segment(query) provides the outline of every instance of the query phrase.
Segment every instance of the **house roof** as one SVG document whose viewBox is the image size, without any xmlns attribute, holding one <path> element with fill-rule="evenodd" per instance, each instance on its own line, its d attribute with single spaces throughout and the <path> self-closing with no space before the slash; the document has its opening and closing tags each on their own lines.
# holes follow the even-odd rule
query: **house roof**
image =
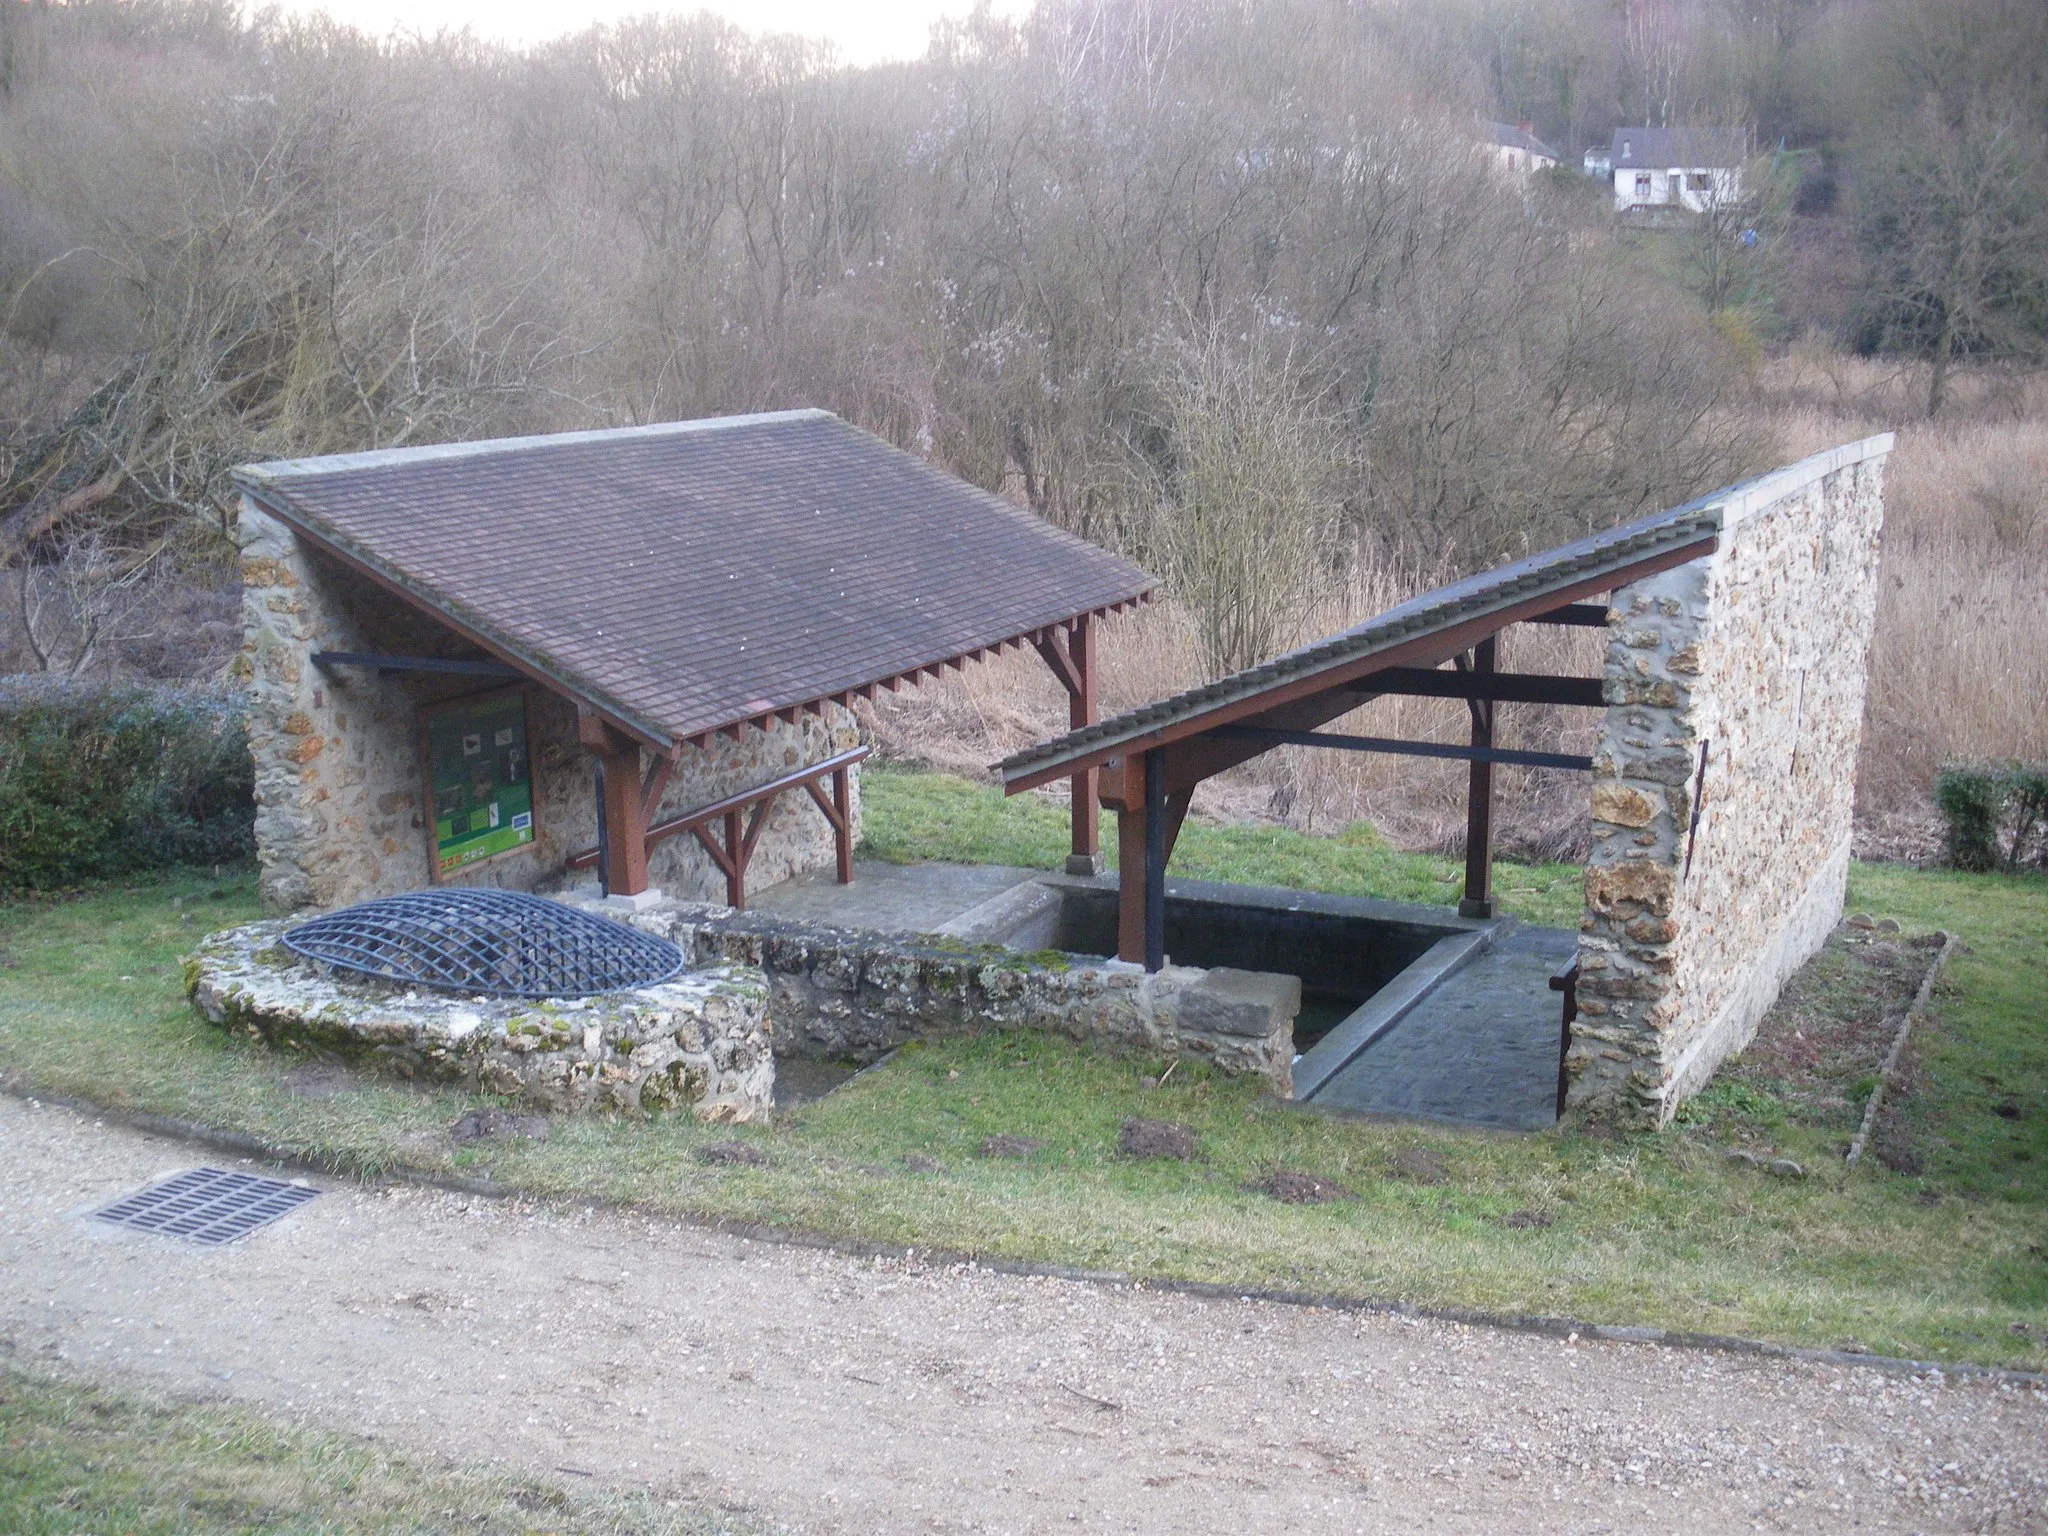
<svg viewBox="0 0 2048 1536">
<path fill-rule="evenodd" d="M 1021 751 L 999 764 L 1008 792 L 1023 790 L 1132 750 L 1141 750 L 1256 714 L 1281 698 L 1350 682 L 1386 665 L 1438 664 L 1468 647 L 1467 631 L 1494 629 L 1713 551 L 1722 533 L 1757 511 L 1829 473 L 1890 451 L 1890 433 L 1837 447 L 1673 508 L 1469 577 L 1414 597 L 1350 629 L 1197 689 L 1193 689 Z"/>
<path fill-rule="evenodd" d="M 1554 162 L 1562 160 L 1559 152 L 1517 125 L 1485 120 L 1480 123 L 1481 133 L 1499 147 L 1519 149 L 1531 154 L 1546 157 Z"/>
<path fill-rule="evenodd" d="M 1611 142 L 1610 155 L 1612 169 L 1723 169 L 1741 165 L 1749 158 L 1747 136 L 1741 129 L 1712 127 L 1657 128 L 1644 126 L 1615 128 Z"/>
<path fill-rule="evenodd" d="M 521 669 L 661 747 L 926 672 L 1086 614 L 1104 614 L 1143 598 L 1155 584 L 1146 572 L 819 409 L 274 462 L 236 469 L 241 490 L 296 531 Z"/>
</svg>

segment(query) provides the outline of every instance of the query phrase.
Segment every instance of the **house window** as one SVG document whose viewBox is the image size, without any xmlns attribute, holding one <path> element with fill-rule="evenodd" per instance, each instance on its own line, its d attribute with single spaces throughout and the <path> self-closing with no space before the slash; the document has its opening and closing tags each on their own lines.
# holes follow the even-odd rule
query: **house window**
<svg viewBox="0 0 2048 1536">
<path fill-rule="evenodd" d="M 1638 173 L 1635 178 L 1635 197 L 1637 201 L 1646 201 L 1652 196 L 1652 176 L 1647 173 Z"/>
<path fill-rule="evenodd" d="M 1690 191 L 1703 194 L 1711 191 L 1712 181 L 1711 174 L 1707 172 L 1692 172 L 1687 175 L 1687 186 Z"/>
</svg>

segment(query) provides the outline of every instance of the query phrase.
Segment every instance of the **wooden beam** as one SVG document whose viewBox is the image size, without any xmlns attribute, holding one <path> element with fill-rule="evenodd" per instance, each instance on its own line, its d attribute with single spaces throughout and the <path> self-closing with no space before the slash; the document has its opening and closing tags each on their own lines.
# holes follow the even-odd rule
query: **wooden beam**
<svg viewBox="0 0 2048 1536">
<path fill-rule="evenodd" d="M 676 762 L 675 756 L 663 755 L 655 758 L 642 785 L 642 823 L 650 824 L 670 781 Z"/>
<path fill-rule="evenodd" d="M 800 769 L 753 789 L 742 791 L 649 828 L 646 835 L 650 847 L 672 837 L 693 831 L 697 826 L 720 820 L 728 811 L 745 809 L 762 797 L 799 787 L 806 781 L 825 777 L 858 764 L 871 754 L 870 747 L 860 746 Z M 567 867 L 574 869 L 591 867 L 596 861 L 596 849 L 586 849 L 568 857 Z"/>
<path fill-rule="evenodd" d="M 1470 701 L 1472 716 L 1471 743 L 1474 753 L 1468 771 L 1468 820 L 1465 887 L 1459 908 L 1461 917 L 1491 919 L 1496 915 L 1496 902 L 1492 891 L 1493 750 L 1496 704 L 1489 699 L 1475 696 Z M 1470 672 L 1475 681 L 1483 682 L 1497 673 L 1497 639 L 1491 636 L 1474 647 Z"/>
<path fill-rule="evenodd" d="M 1604 573 L 1348 662 L 1284 682 L 1252 695 L 1220 704 L 1199 714 L 1119 740 L 1109 741 L 1071 758 L 1046 763 L 1005 781 L 1005 794 L 1016 794 L 1116 758 L 1126 758 L 1155 747 L 1213 732 L 1216 727 L 1261 716 L 1335 692 L 1343 697 L 1319 719 L 1327 720 L 1358 706 L 1358 699 L 1347 686 L 1373 672 L 1397 665 L 1434 667 L 1508 626 L 1569 605 L 1575 598 L 1601 592 L 1714 552 L 1718 540 L 1712 536 L 1661 551 L 1621 570 Z"/>
</svg>

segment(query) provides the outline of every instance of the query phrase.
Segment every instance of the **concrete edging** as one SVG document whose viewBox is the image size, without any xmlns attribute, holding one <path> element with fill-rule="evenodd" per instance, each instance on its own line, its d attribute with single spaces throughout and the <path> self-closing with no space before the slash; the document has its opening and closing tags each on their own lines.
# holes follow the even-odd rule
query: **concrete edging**
<svg viewBox="0 0 2048 1536">
<path fill-rule="evenodd" d="M 1858 1166 L 1876 1122 L 1916 1017 L 1925 1010 L 1941 973 L 1959 945 L 1959 939 L 1954 934 L 1942 933 L 1943 946 L 1928 966 L 1912 1001 L 1905 1010 L 1866 1107 L 1864 1115 L 1846 1157 L 1845 1167 L 1852 1171 Z"/>
<path fill-rule="evenodd" d="M 1391 1299 L 1138 1276 L 1046 1262 L 1008 1259 L 954 1250 L 828 1237 L 731 1219 L 673 1215 L 677 1223 L 776 1246 L 831 1252 L 847 1256 L 977 1268 L 996 1273 L 1178 1294 L 1199 1298 L 1394 1316 L 1552 1337 L 1642 1344 L 1802 1363 L 1866 1368 L 1890 1374 L 1966 1378 L 2048 1391 L 2048 1372 L 1811 1348 L 1742 1337 L 1673 1331 L 1654 1326 L 1601 1324 L 1570 1318 L 1418 1304 Z M 152 1135 L 262 1159 L 275 1165 L 367 1184 L 372 1178 L 312 1154 L 291 1151 L 249 1134 L 151 1112 L 108 1107 L 75 1096 L 38 1092 L 13 1075 L 0 1081 L 0 1091 L 36 1107 L 53 1106 Z M 605 1197 L 538 1196 L 488 1180 L 441 1173 L 396 1162 L 376 1176 L 386 1181 L 494 1199 L 526 1199 L 537 1205 L 581 1205 L 644 1213 L 645 1207 Z"/>
</svg>

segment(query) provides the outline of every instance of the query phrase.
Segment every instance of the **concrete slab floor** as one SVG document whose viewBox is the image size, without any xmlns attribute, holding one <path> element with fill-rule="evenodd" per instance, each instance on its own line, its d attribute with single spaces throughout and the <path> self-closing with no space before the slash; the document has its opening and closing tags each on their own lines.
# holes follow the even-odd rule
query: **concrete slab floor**
<svg viewBox="0 0 2048 1536">
<path fill-rule="evenodd" d="M 973 907 L 1036 877 L 1042 872 L 1002 866 L 965 866 L 932 863 L 903 865 L 857 859 L 851 885 L 839 885 L 831 869 L 814 870 L 749 895 L 749 908 L 804 922 L 903 933 L 929 933 Z"/>
</svg>

